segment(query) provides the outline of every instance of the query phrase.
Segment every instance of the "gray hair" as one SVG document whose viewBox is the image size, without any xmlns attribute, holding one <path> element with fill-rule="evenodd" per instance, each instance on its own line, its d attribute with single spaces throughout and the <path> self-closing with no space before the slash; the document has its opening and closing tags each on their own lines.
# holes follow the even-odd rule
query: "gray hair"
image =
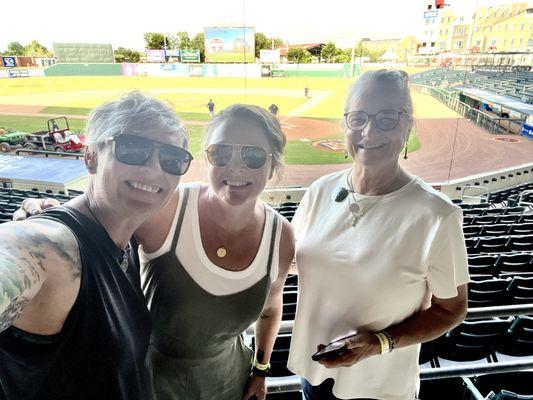
<svg viewBox="0 0 533 400">
<path fill-rule="evenodd" d="M 405 112 L 408 113 L 411 118 L 413 117 L 413 105 L 409 87 L 409 76 L 406 72 L 399 70 L 394 70 L 380 69 L 382 70 L 368 71 L 361 75 L 358 80 L 351 85 L 349 89 L 345 104 L 345 111 L 349 111 L 346 108 L 350 102 L 354 97 L 359 96 L 368 85 L 372 83 L 385 83 L 398 90 L 398 91 L 405 101 L 403 107 Z"/>
<path fill-rule="evenodd" d="M 282 130 L 280 123 L 276 117 L 261 107 L 255 105 L 241 104 L 234 104 L 219 112 L 210 122 L 207 126 L 205 134 L 204 147 L 207 147 L 214 129 L 227 120 L 231 118 L 244 119 L 256 122 L 260 125 L 269 143 L 272 154 L 273 167 L 278 173 L 282 165 L 282 157 L 286 143 L 286 137 Z"/>
<path fill-rule="evenodd" d="M 133 91 L 118 99 L 105 103 L 91 111 L 86 126 L 86 133 L 88 137 L 88 148 L 94 151 L 112 137 L 124 133 L 132 132 L 141 133 L 148 130 L 157 130 L 172 135 L 178 134 L 184 139 L 183 147 L 187 148 L 188 144 L 187 130 L 171 106 L 160 100 L 138 91 Z"/>
</svg>

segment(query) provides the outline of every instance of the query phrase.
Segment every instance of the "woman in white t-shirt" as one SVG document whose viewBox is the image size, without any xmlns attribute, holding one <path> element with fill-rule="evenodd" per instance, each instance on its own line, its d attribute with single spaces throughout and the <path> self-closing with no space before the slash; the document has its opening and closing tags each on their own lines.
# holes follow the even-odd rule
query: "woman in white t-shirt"
<svg viewBox="0 0 533 400">
<path fill-rule="evenodd" d="M 353 161 L 352 168 L 322 177 L 311 185 L 303 199 L 293 220 L 297 242 L 296 256 L 300 285 L 300 294 L 289 359 L 289 369 L 302 377 L 303 399 L 353 399 L 414 400 L 418 391 L 418 356 L 421 343 L 438 337 L 461 322 L 466 315 L 468 274 L 466 253 L 462 231 L 462 212 L 449 199 L 416 177 L 403 170 L 398 161 L 413 125 L 413 110 L 406 73 L 391 70 L 365 72 L 350 89 L 345 106 L 344 122 L 348 152 Z M 325 345 L 339 338 L 346 347 L 317 361 L 312 360 L 313 354 Z"/>
</svg>

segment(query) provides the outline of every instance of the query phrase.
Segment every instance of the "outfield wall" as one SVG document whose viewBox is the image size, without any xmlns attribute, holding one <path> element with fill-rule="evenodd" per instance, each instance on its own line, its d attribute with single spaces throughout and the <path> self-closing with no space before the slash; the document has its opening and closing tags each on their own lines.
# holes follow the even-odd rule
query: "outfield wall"
<svg viewBox="0 0 533 400">
<path fill-rule="evenodd" d="M 121 64 L 110 63 L 96 64 L 74 63 L 58 63 L 60 64 L 55 64 L 45 69 L 44 72 L 45 76 L 122 76 L 122 69 Z"/>
</svg>

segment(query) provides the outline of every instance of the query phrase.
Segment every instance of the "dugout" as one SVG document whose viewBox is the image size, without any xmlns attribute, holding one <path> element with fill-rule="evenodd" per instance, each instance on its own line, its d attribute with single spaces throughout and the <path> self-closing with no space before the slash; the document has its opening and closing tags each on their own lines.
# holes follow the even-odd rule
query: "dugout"
<svg viewBox="0 0 533 400">
<path fill-rule="evenodd" d="M 501 126 L 505 126 L 511 132 L 516 133 L 520 133 L 521 125 L 525 122 L 529 124 L 533 124 L 533 106 L 511 98 L 486 91 L 482 89 L 467 87 L 455 87 L 459 95 L 459 100 L 474 109 L 479 111 L 496 120 Z"/>
<path fill-rule="evenodd" d="M 50 189 L 54 192 L 64 191 L 67 194 L 69 189 L 80 190 L 85 190 L 88 182 L 88 173 L 83 161 L 70 159 L 37 157 L 31 156 L 0 155 L 0 186 L 16 188 L 22 190 L 29 190 L 36 188 L 42 191 L 46 189 Z"/>
</svg>

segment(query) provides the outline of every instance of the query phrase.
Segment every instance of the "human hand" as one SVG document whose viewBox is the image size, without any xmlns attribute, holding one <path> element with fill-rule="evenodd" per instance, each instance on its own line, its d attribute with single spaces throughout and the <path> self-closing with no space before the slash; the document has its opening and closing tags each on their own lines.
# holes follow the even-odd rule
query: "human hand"
<svg viewBox="0 0 533 400">
<path fill-rule="evenodd" d="M 28 198 L 23 201 L 20 208 L 15 211 L 13 215 L 13 221 L 19 221 L 24 220 L 30 216 L 35 215 L 41 214 L 45 209 L 53 207 L 60 205 L 60 202 L 58 200 L 51 198 Z"/>
<path fill-rule="evenodd" d="M 381 345 L 378 338 L 373 333 L 363 332 L 345 339 L 347 350 L 341 354 L 336 356 L 324 358 L 318 361 L 321 364 L 327 368 L 349 367 L 367 358 L 381 353 Z M 322 350 L 325 346 L 321 344 L 317 346 L 317 350 Z"/>
<path fill-rule="evenodd" d="M 243 400 L 265 400 L 266 396 L 266 388 L 265 377 L 260 377 L 256 376 L 252 373 L 249 378 L 246 385 L 242 399 Z"/>
</svg>

